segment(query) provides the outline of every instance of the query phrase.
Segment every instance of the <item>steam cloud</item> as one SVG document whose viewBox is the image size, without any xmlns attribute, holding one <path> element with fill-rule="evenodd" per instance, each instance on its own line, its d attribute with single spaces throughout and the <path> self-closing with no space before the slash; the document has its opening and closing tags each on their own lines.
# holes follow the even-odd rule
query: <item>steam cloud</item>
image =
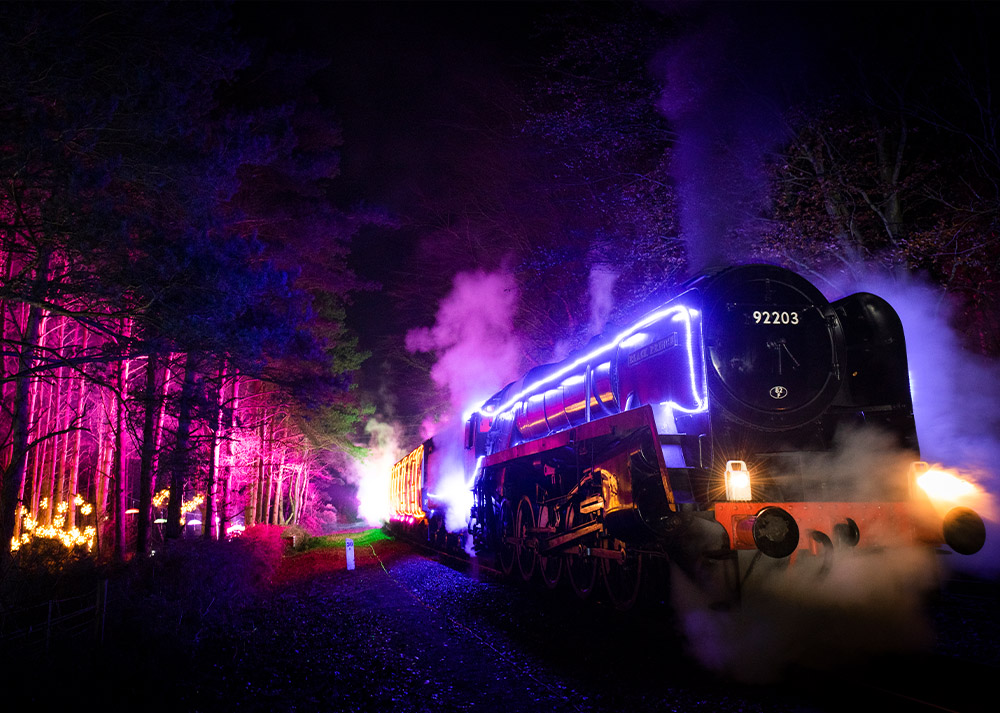
<svg viewBox="0 0 1000 713">
<path fill-rule="evenodd" d="M 929 549 L 893 539 L 896 534 L 889 525 L 880 535 L 886 547 L 875 549 L 837 547 L 830 558 L 799 549 L 794 563 L 761 556 L 743 583 L 741 605 L 728 610 L 711 607 L 710 586 L 677 570 L 672 578 L 672 595 L 693 654 L 707 667 L 746 682 L 761 683 L 777 680 L 791 667 L 827 669 L 870 656 L 921 651 L 932 645 L 932 630 L 923 610 L 925 597 L 939 581 L 938 561 Z M 870 430 L 846 430 L 838 436 L 833 452 L 817 455 L 803 469 L 821 475 L 829 497 L 853 500 L 880 496 L 883 480 L 893 473 L 903 476 L 912 457 L 889 446 L 893 439 Z"/>
<path fill-rule="evenodd" d="M 687 247 L 689 272 L 694 273 L 734 258 L 732 231 L 750 229 L 768 195 L 763 162 L 766 152 L 782 135 L 783 127 L 771 97 L 779 96 L 802 63 L 794 43 L 803 33 L 785 26 L 794 20 L 783 5 L 776 15 L 757 3 L 745 8 L 727 3 L 722 11 L 711 3 L 698 28 L 677 40 L 655 60 L 663 85 L 657 108 L 670 119 L 678 137 L 670 160 L 680 199 L 680 222 Z"/>
<path fill-rule="evenodd" d="M 447 390 L 450 407 L 447 413 L 424 426 L 425 437 L 434 436 L 435 453 L 430 460 L 431 469 L 427 481 L 429 495 L 448 504 L 446 526 L 452 533 L 465 527 L 472 502 L 470 482 L 466 481 L 466 473 L 471 473 L 463 443 L 464 415 L 518 375 L 521 358 L 521 346 L 512 326 L 518 297 L 514 276 L 504 273 L 475 272 L 457 274 L 452 290 L 440 303 L 434 327 L 410 330 L 406 336 L 406 348 L 412 352 L 432 352 L 438 357 L 430 373 L 435 383 Z"/>
<path fill-rule="evenodd" d="M 517 289 L 513 277 L 506 273 L 488 273 L 481 271 L 457 274 L 452 291 L 441 301 L 434 326 L 410 330 L 405 337 L 406 348 L 412 352 L 433 352 L 438 358 L 431 371 L 433 381 L 447 390 L 452 411 L 460 417 L 465 410 L 478 405 L 517 374 L 521 356 L 520 343 L 513 330 L 513 318 L 517 303 Z"/>
<path fill-rule="evenodd" d="M 706 667 L 745 682 L 764 683 L 777 680 L 791 667 L 830 669 L 868 656 L 919 651 L 932 645 L 932 630 L 923 613 L 924 595 L 937 584 L 934 556 L 923 549 L 899 547 L 889 553 L 839 552 L 826 574 L 818 574 L 818 563 L 801 563 L 784 570 L 778 561 L 762 558 L 744 589 L 741 607 L 724 613 L 705 606 L 704 591 L 676 568 L 671 582 L 674 605 L 681 614 L 685 633 L 694 654 Z"/>
<path fill-rule="evenodd" d="M 599 263 L 592 266 L 589 277 L 590 311 L 589 336 L 600 335 L 603 331 L 614 305 L 613 289 L 619 274 L 606 264 Z"/>
<path fill-rule="evenodd" d="M 983 550 L 972 556 L 953 557 L 948 561 L 955 569 L 995 579 L 1000 576 L 1000 529 L 997 525 L 997 494 L 1000 488 L 1000 366 L 962 348 L 960 337 L 952 327 L 954 318 L 941 290 L 926 285 L 910 275 L 895 275 L 865 275 L 854 279 L 851 291 L 866 290 L 883 297 L 894 307 L 903 323 L 915 417 L 922 459 L 955 470 L 976 483 L 983 493 L 975 502 L 968 504 L 986 519 L 987 539 Z"/>
<path fill-rule="evenodd" d="M 369 524 L 376 525 L 389 519 L 390 513 L 389 492 L 392 467 L 401 454 L 396 427 L 372 418 L 366 423 L 365 432 L 369 436 L 368 455 L 361 461 L 352 464 L 353 477 L 358 484 L 358 515 Z"/>
</svg>

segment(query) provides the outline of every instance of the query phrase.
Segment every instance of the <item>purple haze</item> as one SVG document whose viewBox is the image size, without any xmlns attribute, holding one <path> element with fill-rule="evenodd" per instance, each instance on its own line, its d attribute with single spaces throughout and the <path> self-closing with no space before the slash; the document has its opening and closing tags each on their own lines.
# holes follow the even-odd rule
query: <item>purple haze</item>
<svg viewBox="0 0 1000 713">
<path fill-rule="evenodd" d="M 765 153 L 781 138 L 784 130 L 777 103 L 773 100 L 797 74 L 802 64 L 795 56 L 795 34 L 773 18 L 759 17 L 761 10 L 755 7 L 751 13 L 727 4 L 724 12 L 713 7 L 687 35 L 676 40 L 656 58 L 654 65 L 663 85 L 658 105 L 678 134 L 671 159 L 671 171 L 677 185 L 682 233 L 687 246 L 690 274 L 710 266 L 739 259 L 738 243 L 734 243 L 734 230 L 746 235 L 758 218 L 767 198 L 767 182 L 763 173 Z"/>
</svg>

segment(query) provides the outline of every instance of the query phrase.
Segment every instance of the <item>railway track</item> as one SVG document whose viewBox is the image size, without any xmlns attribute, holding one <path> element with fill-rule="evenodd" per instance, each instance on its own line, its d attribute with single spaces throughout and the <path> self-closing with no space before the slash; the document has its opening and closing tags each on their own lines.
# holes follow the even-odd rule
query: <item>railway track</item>
<svg viewBox="0 0 1000 713">
<path fill-rule="evenodd" d="M 847 698 L 869 702 L 872 709 L 905 712 L 943 711 L 954 713 L 983 713 L 995 711 L 997 706 L 993 685 L 1000 674 L 998 667 L 938 655 L 878 662 L 861 676 L 849 695 L 840 695 L 841 702 Z"/>
<path fill-rule="evenodd" d="M 1000 679 L 1000 669 L 991 661 L 982 661 L 939 653 L 922 655 L 887 657 L 855 662 L 845 661 L 839 670 L 823 672 L 812 671 L 789 678 L 790 686 L 817 711 L 842 711 L 862 708 L 906 712 L 941 711 L 955 713 L 982 713 L 996 710 L 996 697 L 992 690 L 993 683 Z M 940 637 L 991 637 L 989 626 L 972 631 L 962 627 L 978 627 L 970 613 L 983 618 L 995 628 L 997 620 L 997 585 L 968 579 L 957 579 L 947 582 L 934 606 L 948 630 L 939 632 Z M 482 581 L 518 581 L 507 578 L 486 558 L 470 557 L 464 553 L 439 550 L 425 543 L 408 540 L 420 553 L 470 577 Z"/>
</svg>

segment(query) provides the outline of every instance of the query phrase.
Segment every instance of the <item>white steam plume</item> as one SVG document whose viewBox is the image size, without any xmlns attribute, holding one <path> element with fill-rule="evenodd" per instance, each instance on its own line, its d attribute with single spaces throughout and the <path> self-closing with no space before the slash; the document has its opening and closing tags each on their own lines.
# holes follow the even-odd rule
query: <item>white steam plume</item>
<svg viewBox="0 0 1000 713">
<path fill-rule="evenodd" d="M 954 317 L 940 288 L 931 287 L 906 274 L 892 276 L 870 275 L 856 279 L 852 291 L 869 291 L 887 300 L 899 314 L 904 329 L 915 417 L 922 460 L 960 471 L 961 475 L 974 481 L 981 491 L 981 496 L 973 504 L 964 502 L 986 519 L 987 537 L 985 547 L 974 556 L 951 556 L 948 563 L 956 569 L 995 579 L 1000 576 L 1000 529 L 997 522 L 997 494 L 1000 489 L 1000 365 L 964 350 L 960 337 L 952 327 Z"/>
<path fill-rule="evenodd" d="M 410 352 L 432 352 L 438 357 L 430 376 L 438 385 L 447 389 L 452 411 L 459 415 L 472 406 L 477 405 L 516 375 L 521 356 L 520 343 L 513 330 L 513 318 L 518 296 L 514 278 L 508 273 L 489 273 L 481 271 L 456 274 L 452 291 L 441 301 L 434 326 L 413 329 L 406 333 L 405 346 Z"/>
<path fill-rule="evenodd" d="M 368 452 L 365 458 L 352 464 L 353 477 L 358 484 L 358 515 L 369 524 L 376 525 L 388 520 L 390 515 L 389 491 L 392 466 L 401 456 L 396 426 L 372 418 L 366 423 L 365 430 L 369 437 Z"/>
<path fill-rule="evenodd" d="M 613 289 L 619 273 L 607 265 L 598 263 L 592 266 L 589 276 L 590 310 L 589 336 L 599 335 L 603 332 L 614 304 Z"/>
<path fill-rule="evenodd" d="M 712 608 L 706 586 L 676 569 L 671 581 L 673 599 L 692 652 L 706 667 L 745 682 L 764 683 L 776 680 L 792 668 L 833 669 L 846 663 L 889 653 L 911 653 L 928 649 L 932 642 L 932 629 L 923 609 L 926 596 L 939 582 L 938 564 L 933 553 L 908 541 L 888 523 L 879 534 L 879 548 L 837 546 L 826 559 L 820 546 L 816 555 L 800 548 L 793 562 L 761 555 L 741 584 L 741 604 L 730 609 Z M 848 501 L 880 496 L 880 483 L 892 474 L 905 475 L 907 455 L 891 447 L 892 439 L 871 431 L 848 429 L 839 434 L 832 452 L 815 456 L 802 470 L 821 475 L 829 497 Z M 862 538 L 872 537 L 877 524 L 860 521 Z M 744 566 L 753 554 L 744 551 Z M 809 534 L 800 532 L 802 546 Z"/>
<path fill-rule="evenodd" d="M 594 263 L 591 267 L 588 280 L 590 305 L 589 306 L 589 318 L 586 337 L 592 337 L 602 334 L 606 326 L 610 314 L 614 307 L 614 289 L 619 273 L 606 263 Z M 556 342 L 549 358 L 553 363 L 565 359 L 577 345 L 576 339 L 561 339 Z"/>
<path fill-rule="evenodd" d="M 832 669 L 873 656 L 926 650 L 933 642 L 933 631 L 923 609 L 926 594 L 937 584 L 937 572 L 932 553 L 916 547 L 897 547 L 878 553 L 859 551 L 838 552 L 827 571 L 821 575 L 818 562 L 802 563 L 783 569 L 780 561 L 762 557 L 742 590 L 742 604 L 730 611 L 719 611 L 706 606 L 703 590 L 676 567 L 671 578 L 672 603 L 681 615 L 686 637 L 693 653 L 705 667 L 746 683 L 767 683 L 777 680 L 793 668 Z"/>
</svg>

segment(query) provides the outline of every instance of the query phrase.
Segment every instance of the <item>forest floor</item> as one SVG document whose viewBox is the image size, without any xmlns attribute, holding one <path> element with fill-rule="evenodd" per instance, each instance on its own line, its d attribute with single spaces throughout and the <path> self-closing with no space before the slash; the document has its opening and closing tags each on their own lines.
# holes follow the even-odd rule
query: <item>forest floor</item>
<svg viewBox="0 0 1000 713">
<path fill-rule="evenodd" d="M 626 614 L 601 604 L 581 604 L 562 591 L 550 592 L 501 580 L 493 574 L 427 554 L 375 532 L 359 530 L 340 534 L 355 539 L 355 569 L 348 571 L 342 546 L 293 553 L 273 540 L 265 550 L 273 565 L 254 576 L 266 576 L 251 596 L 237 595 L 227 581 L 243 576 L 204 554 L 156 570 L 157 589 L 146 578 L 108 599 L 120 612 L 111 618 L 105 644 L 87 656 L 51 656 L 44 661 L 1 669 L 0 699 L 50 710 L 90 699 L 100 701 L 102 710 L 205 711 L 443 711 L 510 713 L 514 711 L 720 711 L 825 711 L 854 709 L 858 696 L 872 697 L 870 666 L 847 663 L 833 672 L 791 667 L 782 671 L 757 668 L 758 680 L 739 682 L 697 664 L 668 611 L 654 601 Z M 915 676 L 995 676 L 1000 670 L 1000 637 L 994 594 L 961 589 L 938 598 L 930 613 L 939 632 L 933 652 L 915 657 L 897 656 L 886 669 L 914 666 Z M 175 588 L 185 576 L 195 583 L 215 582 L 196 595 Z M 940 661 L 954 662 L 964 673 L 940 671 Z M 977 711 L 974 704 L 948 702 L 952 710 Z M 889 674 L 882 674 L 877 686 L 890 687 Z M 893 709 L 893 698 L 881 707 Z"/>
</svg>

